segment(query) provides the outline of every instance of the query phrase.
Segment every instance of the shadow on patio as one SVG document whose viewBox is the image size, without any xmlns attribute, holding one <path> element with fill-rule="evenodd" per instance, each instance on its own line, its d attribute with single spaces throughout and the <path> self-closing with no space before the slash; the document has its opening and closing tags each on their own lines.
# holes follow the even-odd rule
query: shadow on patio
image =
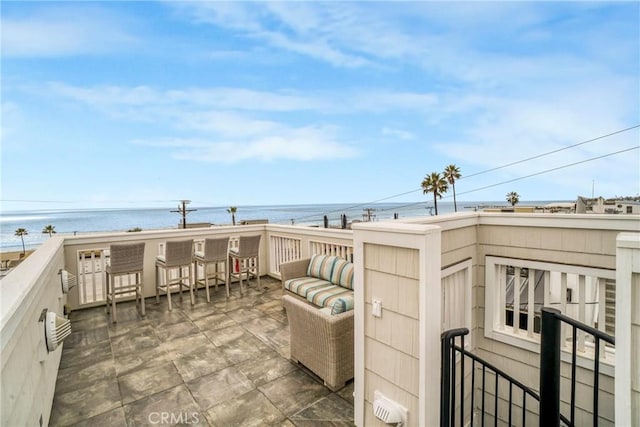
<svg viewBox="0 0 640 427">
<path fill-rule="evenodd" d="M 223 286 L 212 292 L 212 302 L 207 304 L 203 289 L 197 294 L 196 305 L 191 306 L 187 295 L 182 301 L 174 296 L 174 310 L 169 313 L 165 296 L 157 306 L 154 298 L 146 298 L 147 316 L 140 318 L 133 302 L 118 303 L 118 324 L 111 324 L 103 306 L 71 312 L 73 334 L 65 341 L 56 387 L 50 425 L 172 425 L 176 424 L 228 426 L 273 425 L 303 426 L 314 425 L 353 425 L 353 383 L 333 394 L 308 370 L 289 361 L 289 331 L 286 314 L 282 308 L 280 298 L 282 293 L 280 282 L 268 277 L 262 277 L 262 290 L 256 290 L 254 280 L 241 298 L 238 285 L 233 284 L 231 297 L 226 300 Z"/>
</svg>

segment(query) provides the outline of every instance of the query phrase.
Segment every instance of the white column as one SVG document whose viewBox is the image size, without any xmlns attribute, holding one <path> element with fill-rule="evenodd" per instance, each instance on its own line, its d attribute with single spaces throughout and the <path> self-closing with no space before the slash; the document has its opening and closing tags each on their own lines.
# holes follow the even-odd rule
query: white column
<svg viewBox="0 0 640 427">
<path fill-rule="evenodd" d="M 640 316 L 636 313 L 640 312 L 640 307 L 634 307 L 633 296 L 637 299 L 640 292 L 638 280 L 633 281 L 633 276 L 640 274 L 640 233 L 620 233 L 617 238 L 616 263 L 616 305 L 615 334 L 616 338 L 615 373 L 615 420 L 617 425 L 640 425 L 640 410 L 639 406 L 640 394 L 640 363 L 638 359 L 638 351 L 640 347 L 639 339 L 633 335 L 640 335 Z"/>
</svg>

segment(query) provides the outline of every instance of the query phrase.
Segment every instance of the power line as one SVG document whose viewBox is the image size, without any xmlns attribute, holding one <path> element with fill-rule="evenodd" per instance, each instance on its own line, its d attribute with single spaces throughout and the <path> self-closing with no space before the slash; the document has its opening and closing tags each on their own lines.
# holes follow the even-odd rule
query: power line
<svg viewBox="0 0 640 427">
<path fill-rule="evenodd" d="M 561 148 L 526 158 L 513 162 L 461 177 L 457 181 L 487 173 L 536 159 L 572 148 L 603 139 L 611 136 L 629 131 L 640 127 L 640 123 L 632 126 L 590 139 Z M 344 208 L 311 215 L 307 215 L 293 220 L 302 220 L 312 218 L 326 214 L 326 215 L 353 209 L 391 199 L 423 190 L 419 188 L 417 189 L 408 191 L 372 201 L 358 204 Z M 397 209 L 413 206 L 423 203 L 422 201 L 398 207 L 392 209 Z M 472 192 L 479 191 L 482 189 L 478 189 L 460 193 L 455 194 L 466 194 Z M 502 182 L 485 188 L 503 184 Z M 391 209 L 384 209 L 380 211 L 386 211 Z M 503 183 L 511 182 L 510 180 Z M 598 159 L 594 157 L 592 160 Z M 447 198 L 452 196 L 445 196 Z M 615 153 L 609 155 L 617 154 Z"/>
<path fill-rule="evenodd" d="M 540 175 L 562 169 L 600 159 L 638 149 L 640 148 L 640 146 L 633 147 L 613 152 L 572 163 L 544 170 L 520 177 L 477 188 L 475 189 L 456 193 L 456 195 L 467 194 L 509 183 L 518 181 L 535 176 Z M 389 209 L 383 209 L 380 211 L 387 211 L 393 209 L 398 209 L 417 205 L 426 202 L 422 201 L 406 205 Z M 445 196 L 442 198 L 449 198 L 453 196 Z"/>
<path fill-rule="evenodd" d="M 461 177 L 459 180 L 475 176 L 494 171 L 536 159 L 582 145 L 602 139 L 621 133 L 640 127 L 640 124 L 626 128 L 585 141 L 554 150 L 541 154 L 533 156 L 504 165 Z"/>
</svg>

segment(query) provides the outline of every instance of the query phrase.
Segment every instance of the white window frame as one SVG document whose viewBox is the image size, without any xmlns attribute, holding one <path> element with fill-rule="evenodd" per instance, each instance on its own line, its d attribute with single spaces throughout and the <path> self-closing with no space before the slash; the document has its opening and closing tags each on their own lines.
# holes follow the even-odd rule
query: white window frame
<svg viewBox="0 0 640 427">
<path fill-rule="evenodd" d="M 491 339 L 536 353 L 540 353 L 540 334 L 528 334 L 526 330 L 522 330 L 505 325 L 503 313 L 505 309 L 504 295 L 500 295 L 500 288 L 496 274 L 496 267 L 508 265 L 537 270 L 544 270 L 548 276 L 550 271 L 596 277 L 615 281 L 616 271 L 612 270 L 521 259 L 491 256 L 485 256 L 485 299 L 484 336 Z M 615 350 L 608 349 L 600 352 L 606 356 L 601 358 L 601 373 L 610 376 L 614 376 L 614 360 Z M 577 365 L 584 368 L 593 369 L 593 356 L 577 353 Z M 571 363 L 571 349 L 563 345 L 561 353 L 561 361 Z M 547 289 L 545 289 L 544 305 L 548 306 L 549 302 Z M 517 320 L 514 313 L 514 325 Z"/>
</svg>

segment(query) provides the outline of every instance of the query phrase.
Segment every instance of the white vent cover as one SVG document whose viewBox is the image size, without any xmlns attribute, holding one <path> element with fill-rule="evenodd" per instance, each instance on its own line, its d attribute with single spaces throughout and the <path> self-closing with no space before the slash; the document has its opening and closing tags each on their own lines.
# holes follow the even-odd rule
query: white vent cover
<svg viewBox="0 0 640 427">
<path fill-rule="evenodd" d="M 45 327 L 45 336 L 47 349 L 49 352 L 53 351 L 61 344 L 63 340 L 71 334 L 71 321 L 59 316 L 54 312 L 46 311 L 46 317 L 44 321 Z"/>
<path fill-rule="evenodd" d="M 388 424 L 395 424 L 398 426 L 406 425 L 408 409 L 389 399 L 376 390 L 374 393 L 374 399 L 373 406 L 375 417 Z"/>
<path fill-rule="evenodd" d="M 64 294 L 67 294 L 71 288 L 75 287 L 77 284 L 77 277 L 71 273 L 65 270 L 60 270 L 60 271 L 62 290 Z"/>
</svg>

